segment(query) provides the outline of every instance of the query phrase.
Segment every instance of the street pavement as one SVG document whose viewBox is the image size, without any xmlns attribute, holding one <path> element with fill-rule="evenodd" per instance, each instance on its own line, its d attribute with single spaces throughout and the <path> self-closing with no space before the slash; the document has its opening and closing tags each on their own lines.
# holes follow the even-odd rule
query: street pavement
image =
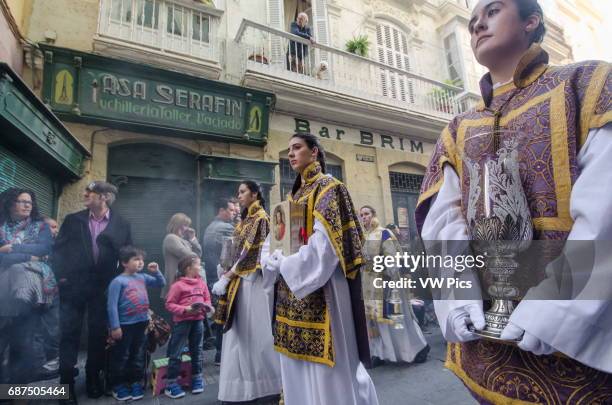
<svg viewBox="0 0 612 405">
<path fill-rule="evenodd" d="M 472 405 L 476 403 L 458 378 L 443 366 L 446 354 L 446 345 L 438 328 L 430 328 L 431 332 L 425 335 L 431 347 L 430 353 L 427 361 L 421 364 L 385 364 L 369 370 L 377 391 L 380 405 Z M 217 396 L 218 389 L 219 367 L 213 364 L 214 350 L 204 352 L 204 375 L 206 383 L 205 393 L 197 395 L 187 394 L 184 398 L 173 400 L 163 396 L 153 397 L 149 389 L 145 398 L 137 403 L 144 405 L 174 404 L 179 405 L 195 404 L 202 405 L 218 405 Z M 118 404 L 112 397 L 104 397 L 97 400 L 87 399 L 85 392 L 83 371 L 80 373 L 76 388 L 80 405 L 99 405 Z M 56 401 L 37 401 L 31 403 L 42 404 L 52 404 Z M 258 401 L 257 405 L 272 405 L 271 401 Z M 155 358 L 163 356 L 164 352 L 160 351 L 154 354 Z M 49 380 L 45 386 L 54 382 Z"/>
</svg>

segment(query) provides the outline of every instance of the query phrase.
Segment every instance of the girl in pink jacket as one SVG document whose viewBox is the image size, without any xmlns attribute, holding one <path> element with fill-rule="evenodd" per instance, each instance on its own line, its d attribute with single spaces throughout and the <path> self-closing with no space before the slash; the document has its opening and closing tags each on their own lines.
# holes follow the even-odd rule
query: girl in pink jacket
<svg viewBox="0 0 612 405">
<path fill-rule="evenodd" d="M 184 258 L 179 262 L 177 278 L 171 286 L 166 298 L 166 309 L 172 313 L 174 325 L 167 352 L 169 362 L 165 395 L 171 398 L 180 398 L 186 394 L 177 382 L 180 370 L 182 350 L 188 342 L 192 366 L 192 394 L 198 394 L 204 391 L 204 383 L 202 375 L 202 357 L 203 321 L 207 312 L 213 312 L 210 295 L 206 284 L 199 275 L 201 265 L 199 256 L 191 255 Z"/>
</svg>

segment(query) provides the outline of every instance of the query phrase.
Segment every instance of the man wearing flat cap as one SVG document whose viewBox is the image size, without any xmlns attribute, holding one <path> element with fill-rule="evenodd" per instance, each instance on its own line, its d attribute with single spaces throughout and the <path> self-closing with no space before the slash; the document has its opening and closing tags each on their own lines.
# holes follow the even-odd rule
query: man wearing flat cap
<svg viewBox="0 0 612 405">
<path fill-rule="evenodd" d="M 94 181 L 87 186 L 83 194 L 83 201 L 86 209 L 66 216 L 56 240 L 54 254 L 54 267 L 60 287 L 60 324 L 61 330 L 60 353 L 60 383 L 70 385 L 71 403 L 76 403 L 74 392 L 74 368 L 77 363 L 81 330 L 85 312 L 87 311 L 88 331 L 86 373 L 87 393 L 90 398 L 97 398 L 104 394 L 100 374 L 104 367 L 107 325 L 105 292 L 110 281 L 119 273 L 118 264 L 119 248 L 131 244 L 131 235 L 130 224 L 110 208 L 117 195 L 117 187 L 104 181 Z"/>
</svg>

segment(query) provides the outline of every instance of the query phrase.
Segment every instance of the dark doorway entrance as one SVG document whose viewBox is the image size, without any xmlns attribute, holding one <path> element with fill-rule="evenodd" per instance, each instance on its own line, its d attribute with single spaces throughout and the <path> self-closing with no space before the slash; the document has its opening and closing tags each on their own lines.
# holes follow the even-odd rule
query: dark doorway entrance
<svg viewBox="0 0 612 405">
<path fill-rule="evenodd" d="M 162 242 L 166 234 L 166 225 L 173 214 L 181 212 L 192 218 L 194 229 L 196 225 L 196 164 L 194 155 L 167 146 L 151 144 L 130 144 L 111 148 L 109 152 L 108 171 L 111 182 L 118 186 L 119 194 L 113 208 L 131 224 L 133 242 L 135 246 L 143 248 L 147 253 L 146 262 L 155 261 L 163 268 Z M 160 290 L 154 290 L 149 295 L 152 309 L 156 312 L 163 313 L 163 304 L 160 299 Z"/>
<path fill-rule="evenodd" d="M 397 172 L 389 172 L 394 216 L 393 218 L 394 222 L 400 229 L 400 243 L 406 247 L 419 238 L 418 237 L 416 226 L 414 219 L 414 214 L 418 198 L 423 176 L 419 175 Z"/>
</svg>

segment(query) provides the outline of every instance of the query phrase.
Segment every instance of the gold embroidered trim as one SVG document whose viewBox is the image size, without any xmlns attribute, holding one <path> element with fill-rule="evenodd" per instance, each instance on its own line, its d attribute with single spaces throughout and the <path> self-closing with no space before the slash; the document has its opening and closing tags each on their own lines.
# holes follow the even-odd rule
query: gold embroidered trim
<svg viewBox="0 0 612 405">
<path fill-rule="evenodd" d="M 611 112 L 609 111 L 603 114 L 603 117 L 608 116 L 608 120 L 603 119 L 601 122 L 593 122 L 593 118 L 595 107 L 605 84 L 611 69 L 610 65 L 601 63 L 594 71 L 585 94 L 583 104 L 581 107 L 580 126 L 581 124 L 579 146 L 583 146 L 586 141 L 588 134 L 590 128 L 599 128 L 611 120 Z M 601 125 L 593 125 L 595 124 L 603 124 Z"/>
<path fill-rule="evenodd" d="M 479 396 L 497 405 L 533 405 L 533 403 L 509 398 L 497 392 L 486 389 L 470 378 L 461 366 L 461 349 L 460 344 L 449 343 L 447 347 L 447 356 L 445 366 L 460 378 L 468 388 Z M 453 363 L 450 353 L 454 348 L 455 360 Z"/>
</svg>

